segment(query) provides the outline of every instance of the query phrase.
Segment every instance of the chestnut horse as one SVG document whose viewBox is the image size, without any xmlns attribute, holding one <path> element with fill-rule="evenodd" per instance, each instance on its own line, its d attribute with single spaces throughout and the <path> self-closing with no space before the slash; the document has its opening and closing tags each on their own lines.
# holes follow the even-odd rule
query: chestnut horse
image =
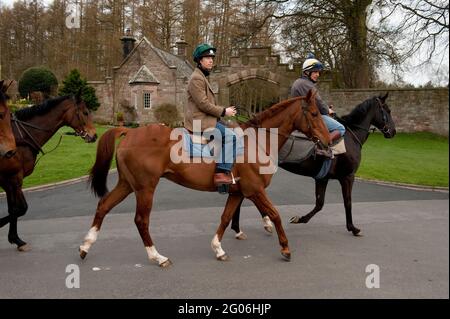
<svg viewBox="0 0 450 319">
<path fill-rule="evenodd" d="M 9 223 L 8 242 L 15 244 L 20 251 L 26 250 L 26 243 L 19 238 L 17 231 L 17 218 L 25 214 L 28 206 L 22 191 L 23 178 L 33 173 L 38 152 L 44 154 L 42 147 L 62 126 L 71 126 L 76 133 L 88 142 L 94 142 L 96 138 L 95 128 L 89 110 L 79 94 L 75 96 L 67 96 L 54 98 L 46 101 L 42 104 L 16 111 L 13 115 L 12 122 L 12 127 L 17 146 L 17 152 L 10 158 L 0 158 L 0 185 L 6 193 L 9 215 L 0 219 L 0 228 Z"/>
<path fill-rule="evenodd" d="M 341 185 L 346 217 L 346 229 L 356 236 L 360 235 L 360 229 L 354 226 L 352 216 L 352 202 L 351 197 L 355 174 L 360 164 L 361 158 L 362 147 L 369 135 L 370 126 L 373 125 L 382 132 L 385 138 L 393 138 L 396 133 L 395 123 L 392 118 L 390 109 L 386 101 L 388 94 L 370 98 L 357 105 L 349 114 L 337 119 L 345 125 L 347 133 L 344 138 L 346 148 L 346 152 L 335 156 L 332 162 L 330 170 L 324 179 L 315 179 L 315 191 L 316 203 L 314 208 L 307 214 L 301 217 L 295 216 L 290 219 L 290 223 L 306 223 L 318 212 L 323 208 L 325 200 L 325 195 L 326 189 L 329 179 L 337 179 Z M 315 177 L 323 165 L 323 156 L 312 156 L 299 163 L 281 163 L 279 166 L 284 169 L 298 175 Z M 238 206 L 237 210 L 233 216 L 231 227 L 237 234 L 235 238 L 242 239 L 247 238 L 239 226 L 240 206 Z M 271 232 L 271 224 L 267 219 L 266 214 L 262 214 L 266 231 Z"/>
<path fill-rule="evenodd" d="M 161 125 L 150 125 L 134 129 L 117 128 L 107 131 L 99 140 L 96 159 L 90 174 L 91 187 L 97 196 L 103 196 L 99 201 L 94 219 L 90 229 L 79 249 L 80 257 L 84 259 L 92 245 L 96 240 L 105 215 L 131 193 L 135 193 L 137 204 L 135 218 L 135 222 L 150 260 L 155 261 L 162 267 L 170 266 L 171 262 L 168 258 L 158 253 L 154 245 L 149 232 L 150 215 L 155 189 L 162 176 L 180 185 L 198 190 L 213 192 L 217 190 L 213 182 L 213 175 L 215 171 L 215 163 L 177 163 L 171 160 L 171 150 L 179 141 L 170 138 L 172 129 Z M 222 248 L 220 242 L 233 213 L 244 197 L 250 199 L 260 211 L 268 212 L 270 218 L 275 225 L 281 247 L 281 254 L 287 260 L 291 259 L 288 243 L 279 214 L 267 196 L 265 189 L 270 183 L 273 173 L 261 174 L 262 162 L 259 157 L 255 160 L 250 161 L 249 145 L 253 145 L 267 154 L 272 154 L 270 148 L 269 135 L 278 141 L 278 149 L 271 149 L 275 152 L 283 145 L 293 130 L 298 129 L 310 137 L 316 138 L 325 146 L 329 144 L 330 139 L 329 134 L 315 103 L 315 93 L 310 91 L 306 97 L 293 98 L 279 103 L 259 114 L 247 123 L 241 125 L 241 129 L 256 127 L 265 132 L 270 128 L 278 128 L 277 135 L 264 134 L 264 138 L 245 136 L 244 141 L 245 146 L 244 157 L 245 161 L 236 161 L 232 171 L 233 175 L 240 179 L 234 190 L 229 195 L 221 218 L 221 222 L 213 239 L 211 245 L 218 260 L 225 260 L 229 257 Z M 114 153 L 115 140 L 120 136 L 124 136 L 117 146 L 116 159 L 119 179 L 115 188 L 108 193 L 106 185 L 107 176 Z"/>
<path fill-rule="evenodd" d="M 8 97 L 6 93 L 8 86 L 4 85 L 4 81 L 2 79 L 0 82 L 0 158 L 3 157 L 9 158 L 15 155 L 16 149 L 16 145 L 13 133 L 12 134 L 10 111 L 7 104 Z"/>
</svg>

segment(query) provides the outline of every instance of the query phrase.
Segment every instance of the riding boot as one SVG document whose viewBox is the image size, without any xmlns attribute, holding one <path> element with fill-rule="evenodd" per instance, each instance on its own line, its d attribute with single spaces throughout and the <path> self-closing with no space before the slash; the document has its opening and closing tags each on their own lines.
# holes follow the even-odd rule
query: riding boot
<svg viewBox="0 0 450 319">
<path fill-rule="evenodd" d="M 330 132 L 331 144 L 332 145 L 336 144 L 338 140 L 339 141 L 341 137 L 341 136 L 340 132 L 337 130 Z"/>
</svg>

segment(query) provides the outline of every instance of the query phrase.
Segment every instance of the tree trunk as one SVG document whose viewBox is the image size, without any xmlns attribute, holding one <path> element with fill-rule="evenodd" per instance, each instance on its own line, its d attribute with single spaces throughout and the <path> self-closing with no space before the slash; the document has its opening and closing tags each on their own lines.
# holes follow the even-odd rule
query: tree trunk
<svg viewBox="0 0 450 319">
<path fill-rule="evenodd" d="M 349 57 L 345 64 L 346 73 L 346 77 L 345 81 L 347 85 L 353 88 L 368 88 L 370 76 L 369 71 L 369 64 L 367 50 L 367 29 L 366 25 L 367 15 L 366 9 L 371 4 L 371 0 L 357 0 L 349 5 L 344 12 L 345 12 L 347 26 L 349 35 L 350 45 L 350 52 Z"/>
</svg>

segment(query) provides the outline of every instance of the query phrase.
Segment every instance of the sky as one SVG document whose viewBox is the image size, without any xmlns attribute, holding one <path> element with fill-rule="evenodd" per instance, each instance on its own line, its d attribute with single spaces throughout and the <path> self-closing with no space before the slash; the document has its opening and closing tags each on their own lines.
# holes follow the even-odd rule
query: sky
<svg viewBox="0 0 450 319">
<path fill-rule="evenodd" d="M 435 84 L 447 85 L 449 80 L 449 51 L 447 49 L 444 55 L 434 59 L 429 63 L 422 66 L 418 66 L 420 63 L 420 57 L 419 55 L 411 59 L 405 64 L 402 67 L 406 70 L 401 75 L 404 82 L 412 84 L 416 86 L 425 84 L 431 81 Z M 394 77 L 389 67 L 385 66 L 377 70 L 381 80 L 389 83 L 394 81 Z M 0 0 L 0 6 L 6 5 L 11 6 L 16 0 Z M 47 4 L 53 2 L 53 0 L 43 0 L 43 2 Z M 448 36 L 446 41 L 449 41 Z"/>
</svg>

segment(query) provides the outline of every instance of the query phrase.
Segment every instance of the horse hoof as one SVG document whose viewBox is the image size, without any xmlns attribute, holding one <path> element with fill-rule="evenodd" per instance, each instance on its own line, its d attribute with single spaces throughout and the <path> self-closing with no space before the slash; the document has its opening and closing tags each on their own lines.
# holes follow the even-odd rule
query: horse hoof
<svg viewBox="0 0 450 319">
<path fill-rule="evenodd" d="M 17 249 L 18 251 L 22 252 L 26 252 L 31 250 L 31 247 L 27 244 L 23 244 L 25 245 L 18 246 Z"/>
<path fill-rule="evenodd" d="M 226 254 L 217 257 L 217 260 L 222 261 L 228 261 L 230 259 L 228 255 L 225 253 Z"/>
<path fill-rule="evenodd" d="M 235 238 L 239 240 L 245 240 L 247 239 L 247 235 L 245 233 L 241 232 L 237 234 L 236 234 Z"/>
<path fill-rule="evenodd" d="M 281 252 L 282 256 L 283 256 L 285 261 L 290 261 L 291 259 L 291 253 L 289 252 Z"/>
<path fill-rule="evenodd" d="M 289 222 L 294 224 L 303 223 L 307 223 L 307 219 L 306 221 L 305 216 L 300 217 L 298 216 L 294 216 L 290 218 Z"/>
<path fill-rule="evenodd" d="M 167 259 L 167 260 L 160 264 L 159 266 L 162 268 L 167 268 L 172 265 L 172 261 L 171 263 L 170 259 Z"/>
<path fill-rule="evenodd" d="M 264 226 L 264 228 L 268 233 L 272 234 L 273 232 L 273 227 L 271 226 Z"/>
<path fill-rule="evenodd" d="M 356 229 L 358 230 L 353 230 L 352 232 L 355 237 L 362 237 L 363 235 L 361 231 L 362 230 Z"/>
<path fill-rule="evenodd" d="M 84 260 L 87 254 L 87 252 L 83 250 L 79 249 L 80 254 L 80 258 Z"/>
</svg>

